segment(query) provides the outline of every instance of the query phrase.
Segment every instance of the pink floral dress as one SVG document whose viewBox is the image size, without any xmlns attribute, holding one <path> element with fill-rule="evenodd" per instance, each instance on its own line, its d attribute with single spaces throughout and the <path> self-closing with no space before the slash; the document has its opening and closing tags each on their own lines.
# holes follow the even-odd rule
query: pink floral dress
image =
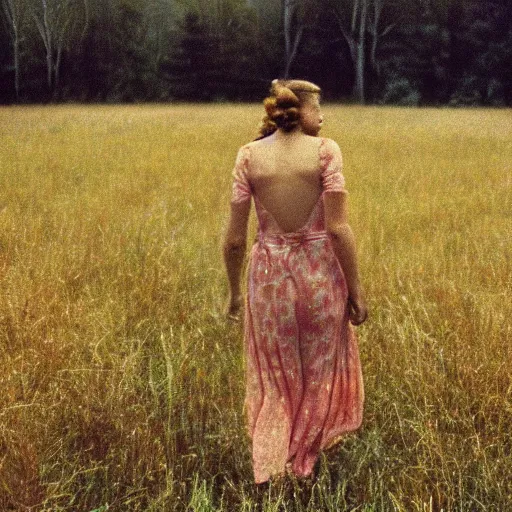
<svg viewBox="0 0 512 512">
<path fill-rule="evenodd" d="M 234 171 L 232 202 L 249 201 L 254 197 L 259 226 L 258 239 L 250 253 L 245 321 L 246 407 L 249 433 L 252 439 L 253 466 L 255 481 L 260 483 L 284 472 L 288 466 L 298 476 L 310 476 L 320 451 L 337 443 L 342 435 L 359 427 L 361 423 L 364 397 L 361 371 L 356 336 L 348 319 L 347 288 L 343 273 L 325 229 L 322 198 L 324 193 L 344 190 L 341 151 L 333 140 L 322 138 L 319 147 L 320 180 L 324 189 L 306 224 L 296 232 L 284 233 L 253 192 L 251 186 L 251 150 L 249 145 L 240 148 Z"/>
</svg>

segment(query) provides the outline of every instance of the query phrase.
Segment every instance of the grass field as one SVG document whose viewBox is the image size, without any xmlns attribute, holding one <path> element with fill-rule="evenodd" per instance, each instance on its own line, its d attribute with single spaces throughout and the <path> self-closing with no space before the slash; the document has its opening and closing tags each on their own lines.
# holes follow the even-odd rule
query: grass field
<svg viewBox="0 0 512 512">
<path fill-rule="evenodd" d="M 343 152 L 353 228 L 370 309 L 370 320 L 358 329 L 367 398 L 363 428 L 320 459 L 317 480 L 310 486 L 291 481 L 259 489 L 254 487 L 243 413 L 243 357 L 240 325 L 224 321 L 223 308 L 227 288 L 221 258 L 220 243 L 228 207 L 231 170 L 238 147 L 253 137 L 263 109 L 254 105 L 2 107 L 0 113 L 0 511 L 8 511 L 332 511 L 512 511 L 512 116 L 508 110 L 401 109 L 326 105 L 324 135 L 338 140 Z"/>
</svg>

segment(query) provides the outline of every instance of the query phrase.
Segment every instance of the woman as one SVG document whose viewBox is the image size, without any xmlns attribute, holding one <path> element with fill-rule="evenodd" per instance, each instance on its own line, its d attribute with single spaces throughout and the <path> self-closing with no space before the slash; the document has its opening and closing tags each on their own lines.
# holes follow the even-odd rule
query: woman
<svg viewBox="0 0 512 512">
<path fill-rule="evenodd" d="M 242 304 L 240 276 L 245 253 L 247 226 L 252 196 L 255 202 L 259 226 L 257 242 L 252 247 L 248 271 L 248 290 L 245 314 L 246 404 L 249 430 L 253 446 L 253 465 L 255 481 L 261 483 L 288 470 L 301 477 L 310 476 L 320 450 L 334 445 L 344 433 L 358 428 L 362 419 L 363 389 L 357 342 L 350 323 L 358 325 L 366 319 L 367 311 L 358 275 L 354 238 L 347 221 L 347 194 L 341 172 L 342 160 L 338 145 L 333 140 L 317 137 L 323 121 L 319 103 L 320 89 L 312 83 L 299 80 L 273 80 L 270 96 L 264 102 L 266 112 L 259 139 L 240 148 L 235 166 L 230 219 L 224 243 L 224 256 L 230 286 L 229 315 L 236 315 Z"/>
</svg>

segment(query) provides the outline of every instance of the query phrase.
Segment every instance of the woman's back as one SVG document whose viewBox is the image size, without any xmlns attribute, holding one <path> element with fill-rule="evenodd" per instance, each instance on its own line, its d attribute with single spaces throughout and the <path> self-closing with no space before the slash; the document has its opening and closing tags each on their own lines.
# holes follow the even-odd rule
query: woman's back
<svg viewBox="0 0 512 512">
<path fill-rule="evenodd" d="M 302 134 L 284 135 L 277 133 L 249 145 L 250 157 L 248 169 L 248 175 L 254 194 L 259 202 L 272 217 L 281 232 L 296 232 L 306 224 L 319 200 L 322 190 L 320 176 L 320 147 L 322 139 Z"/>
</svg>

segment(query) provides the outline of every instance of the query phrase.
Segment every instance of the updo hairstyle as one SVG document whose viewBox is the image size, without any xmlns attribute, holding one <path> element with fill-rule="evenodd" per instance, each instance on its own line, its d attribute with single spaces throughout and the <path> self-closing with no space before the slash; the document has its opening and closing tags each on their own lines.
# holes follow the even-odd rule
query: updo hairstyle
<svg viewBox="0 0 512 512">
<path fill-rule="evenodd" d="M 278 129 L 289 132 L 295 129 L 300 123 L 300 109 L 303 104 L 310 100 L 312 96 L 320 94 L 321 90 L 318 86 L 310 82 L 302 80 L 281 80 L 277 79 L 272 82 L 270 90 L 270 95 L 263 102 L 265 107 L 266 115 L 263 119 L 259 131 L 259 139 L 272 134 Z"/>
</svg>

